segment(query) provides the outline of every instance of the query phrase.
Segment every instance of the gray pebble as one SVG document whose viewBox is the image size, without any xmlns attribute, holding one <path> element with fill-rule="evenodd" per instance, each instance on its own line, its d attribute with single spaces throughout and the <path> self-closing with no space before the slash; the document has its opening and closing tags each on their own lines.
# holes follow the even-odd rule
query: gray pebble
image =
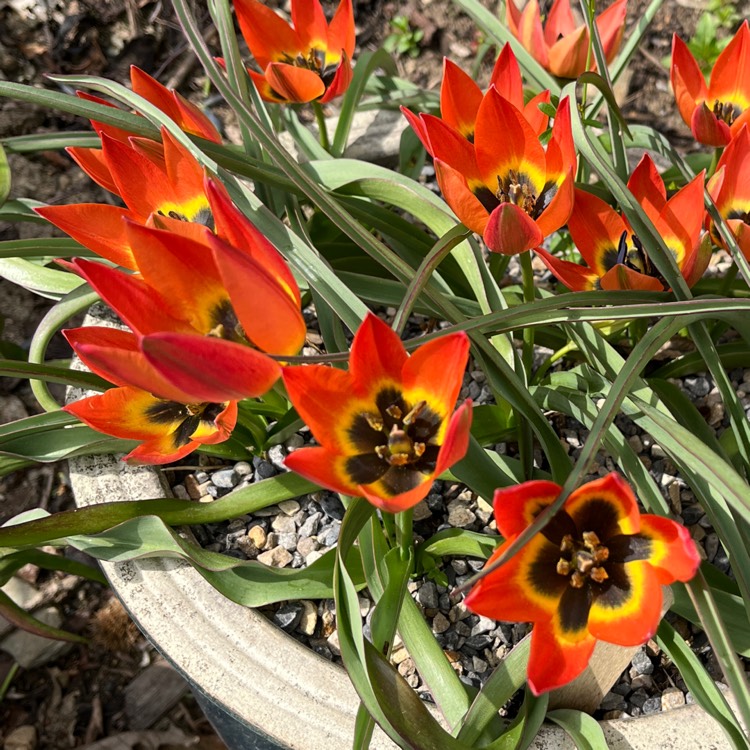
<svg viewBox="0 0 750 750">
<path fill-rule="evenodd" d="M 423 607 L 433 609 L 438 608 L 438 593 L 435 583 L 431 581 L 426 581 L 419 589 L 417 593 L 417 600 Z"/>
<path fill-rule="evenodd" d="M 331 493 L 324 493 L 318 501 L 324 513 L 328 516 L 339 521 L 343 519 L 345 509 L 339 497 Z"/>
<path fill-rule="evenodd" d="M 645 675 L 653 673 L 654 669 L 653 663 L 643 649 L 637 651 L 632 660 L 632 664 L 637 674 Z"/>
<path fill-rule="evenodd" d="M 230 468 L 214 472 L 211 476 L 212 483 L 217 487 L 225 489 L 231 489 L 238 483 L 239 478 L 234 469 Z"/>
<path fill-rule="evenodd" d="M 661 711 L 661 696 L 655 696 L 647 699 L 644 703 L 642 707 L 643 714 L 646 715 L 656 713 Z"/>
<path fill-rule="evenodd" d="M 299 624 L 303 610 L 303 606 L 298 602 L 291 602 L 282 605 L 273 616 L 273 621 L 277 626 L 286 631 L 291 631 Z"/>
<path fill-rule="evenodd" d="M 278 473 L 275 467 L 268 461 L 259 458 L 255 468 L 255 476 L 257 481 L 270 478 L 274 476 Z"/>
<path fill-rule="evenodd" d="M 284 464 L 284 460 L 287 454 L 286 448 L 282 445 L 275 445 L 270 447 L 267 453 L 268 460 L 280 471 L 286 471 Z"/>
<path fill-rule="evenodd" d="M 234 469 L 235 474 L 241 477 L 251 476 L 253 472 L 253 469 L 250 463 L 245 461 L 242 461 L 235 464 Z"/>
<path fill-rule="evenodd" d="M 322 517 L 322 513 L 316 511 L 303 522 L 299 529 L 299 535 L 302 537 L 309 537 L 313 536 L 318 532 L 319 526 L 319 522 Z"/>
</svg>

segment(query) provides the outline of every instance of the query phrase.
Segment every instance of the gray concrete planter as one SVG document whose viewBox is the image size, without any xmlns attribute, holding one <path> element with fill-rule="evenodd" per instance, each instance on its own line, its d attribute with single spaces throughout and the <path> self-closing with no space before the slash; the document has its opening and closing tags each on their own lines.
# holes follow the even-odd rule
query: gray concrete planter
<svg viewBox="0 0 750 750">
<path fill-rule="evenodd" d="M 320 657 L 268 622 L 261 614 L 227 600 L 185 562 L 156 558 L 135 562 L 101 564 L 118 597 L 150 641 L 185 676 L 208 715 L 231 750 L 272 750 L 279 747 L 297 750 L 344 750 L 350 746 L 358 700 L 344 670 Z M 654 750 L 658 748 L 704 750 L 730 747 L 718 724 L 695 705 L 636 719 L 601 722 L 611 748 L 618 750 Z M 159 471 L 152 468 L 127 466 L 115 456 L 77 458 L 71 461 L 71 480 L 78 507 L 100 502 L 144 499 L 165 496 L 166 488 Z M 576 746 L 558 727 L 545 726 L 534 744 L 540 750 L 565 750 Z M 397 747 L 378 729 L 371 746 L 378 750 Z"/>
</svg>

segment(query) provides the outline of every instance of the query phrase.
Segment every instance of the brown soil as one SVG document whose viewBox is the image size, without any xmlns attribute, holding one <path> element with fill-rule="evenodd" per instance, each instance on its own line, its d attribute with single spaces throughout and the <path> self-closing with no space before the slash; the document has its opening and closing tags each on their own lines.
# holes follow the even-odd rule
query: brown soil
<svg viewBox="0 0 750 750">
<path fill-rule="evenodd" d="M 128 686 L 157 656 L 103 587 L 78 581 L 61 584 L 65 576 L 31 570 L 24 573 L 30 582 L 47 593 L 47 601 L 62 609 L 65 629 L 90 637 L 89 646 L 77 646 L 54 662 L 35 669 L 17 671 L 0 705 L 0 732 L 4 741 L 17 726 L 35 725 L 39 748 L 74 748 L 131 730 L 178 730 L 194 749 L 222 747 L 190 696 L 181 699 L 154 727 L 138 727 L 124 705 Z M 129 65 L 137 64 L 190 97 L 199 93 L 203 76 L 181 36 L 167 3 L 149 0 L 72 1 L 52 0 L 46 3 L 7 2 L 0 5 L 0 75 L 11 81 L 47 86 L 44 73 L 103 75 L 127 84 Z M 360 47 L 375 50 L 392 31 L 389 22 L 395 15 L 407 16 L 412 26 L 425 32 L 417 58 L 399 58 L 399 74 L 427 89 L 439 86 L 443 56 L 448 56 L 470 69 L 480 38 L 472 21 L 455 9 L 450 0 L 354 0 Z M 688 130 L 675 111 L 667 69 L 660 61 L 669 53 L 673 31 L 688 39 L 704 4 L 698 0 L 666 0 L 631 65 L 630 82 L 622 103 L 628 120 L 655 125 L 685 148 L 691 145 Z M 13 197 L 30 197 L 52 203 L 110 200 L 61 153 L 47 152 L 28 156 L 12 155 Z M 0 480 L 1 521 L 33 506 L 55 511 L 72 506 L 63 464 L 22 470 Z M 1 280 L 3 340 L 26 348 L 36 325 L 49 303 Z M 26 133 L 82 129 L 88 124 L 70 116 L 0 98 L 0 137 Z M 18 380 L 0 380 L 0 423 L 17 419 L 39 410 L 27 385 Z M 0 240 L 34 237 L 53 231 L 41 225 L 0 224 Z M 175 741 L 176 735 L 163 735 L 164 742 L 141 735 L 146 747 L 188 747 Z M 628 27 L 640 17 L 648 0 L 630 0 Z M 12 658 L 0 652 L 0 684 L 13 666 Z M 62 339 L 54 341 L 51 356 L 68 356 Z M 491 65 L 488 58 L 481 69 L 486 81 Z"/>
</svg>

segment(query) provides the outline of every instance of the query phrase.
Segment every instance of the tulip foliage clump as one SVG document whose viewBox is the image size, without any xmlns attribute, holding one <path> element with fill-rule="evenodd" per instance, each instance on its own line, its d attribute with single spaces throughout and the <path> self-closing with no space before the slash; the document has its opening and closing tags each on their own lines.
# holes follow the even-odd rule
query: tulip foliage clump
<svg viewBox="0 0 750 750">
<path fill-rule="evenodd" d="M 233 143 L 208 111 L 134 67 L 129 86 L 90 76 L 49 76 L 76 95 L 0 81 L 0 94 L 87 117 L 92 127 L 78 132 L 27 134 L 2 139 L 2 154 L 61 148 L 109 196 L 98 203 L 41 204 L 30 196 L 9 200 L 7 169 L 0 170 L 0 217 L 54 225 L 64 238 L 0 242 L 0 274 L 52 300 L 24 360 L 0 359 L 0 375 L 29 378 L 41 413 L 0 428 L 0 473 L 32 462 L 116 452 L 131 464 L 168 464 L 198 451 L 221 460 L 250 460 L 297 436 L 282 473 L 239 490 L 221 507 L 170 499 L 82 508 L 72 517 L 19 518 L 0 529 L 5 574 L 42 555 L 35 547 L 68 542 L 96 556 L 122 543 L 118 561 L 161 552 L 148 537 L 135 544 L 131 526 L 145 514 L 162 527 L 227 519 L 321 489 L 339 493 L 346 509 L 338 543 L 309 568 L 264 570 L 262 585 L 234 574 L 234 566 L 262 563 L 231 560 L 211 567 L 211 580 L 239 602 L 243 586 L 257 586 L 253 601 L 334 597 L 342 656 L 362 704 L 353 747 L 367 747 L 376 722 L 400 747 L 457 750 L 528 746 L 552 702 L 559 710 L 595 668 L 600 640 L 629 653 L 654 637 L 698 704 L 720 723 L 733 747 L 748 747 L 742 727 L 750 725 L 750 691 L 740 658 L 750 656 L 750 423 L 730 370 L 750 364 L 750 26 L 743 20 L 705 78 L 684 40 L 674 35 L 670 68 L 676 107 L 694 143 L 686 156 L 654 125 L 628 124 L 612 90 L 664 0 L 652 0 L 643 18 L 628 20 L 628 0 L 616 0 L 596 14 L 593 4 L 507 0 L 497 16 L 476 0 L 454 0 L 472 18 L 495 55 L 491 72 L 475 81 L 464 62 L 445 58 L 440 91 L 424 91 L 399 76 L 386 50 L 356 50 L 356 1 L 342 0 L 329 16 L 318 0 L 292 0 L 287 16 L 258 0 L 208 3 L 220 44 L 207 44 L 187 0 L 172 0 L 187 41 L 240 126 Z M 475 575 L 446 593 L 473 613 L 501 622 L 532 623 L 531 636 L 497 664 L 479 692 L 463 684 L 406 587 L 410 579 L 429 576 L 442 586 L 451 557 L 473 558 Z M 359 109 L 393 109 L 406 136 L 387 167 L 346 156 Z M 493 519 L 480 530 L 414 527 L 414 512 L 461 492 L 493 505 Z M 698 503 L 727 553 L 729 574 L 709 564 L 664 480 L 668 472 Z M 735 700 L 731 707 L 665 613 L 666 607 L 705 632 Z M 388 658 L 400 637 L 444 717 L 427 712 Z M 571 709 L 548 714 L 584 747 L 606 748 L 603 732 L 591 718 Z M 675 378 L 707 373 L 718 420 L 696 407 Z M 628 439 L 639 430 L 658 444 L 672 469 L 656 472 Z M 75 365 L 51 360 L 46 347 L 59 330 L 72 348 Z M 367 629 L 350 603 L 365 586 L 376 604 Z M 524 704 L 513 723 L 498 721 L 497 712 L 525 685 Z M 575 425 L 586 436 L 580 451 L 571 454 L 560 425 Z M 3 598 L 0 612 L 34 630 L 34 618 Z M 433 160 L 436 185 L 424 185 L 414 151 Z M 180 540 L 181 555 L 198 569 L 207 564 L 192 541 Z M 61 382 L 74 387 L 62 403 L 48 385 Z M 466 373 L 484 386 L 471 403 Z M 97 319 L 78 315 L 99 301 Z M 45 625 L 47 635 L 70 637 Z"/>
</svg>

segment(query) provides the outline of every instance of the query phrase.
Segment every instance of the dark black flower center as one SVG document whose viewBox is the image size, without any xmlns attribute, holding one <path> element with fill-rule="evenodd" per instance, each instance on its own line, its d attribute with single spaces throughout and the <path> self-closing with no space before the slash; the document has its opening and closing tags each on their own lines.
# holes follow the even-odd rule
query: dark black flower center
<svg viewBox="0 0 750 750">
<path fill-rule="evenodd" d="M 560 557 L 556 566 L 556 571 L 560 575 L 569 577 L 569 585 L 575 588 L 582 588 L 588 578 L 597 583 L 603 583 L 609 576 L 604 565 L 609 558 L 609 549 L 601 543 L 596 533 L 592 531 L 582 533 L 582 539 L 575 539 L 571 533 L 564 536 L 560 545 Z"/>
<path fill-rule="evenodd" d="M 714 103 L 712 111 L 715 116 L 720 120 L 731 126 L 733 123 L 742 112 L 742 108 L 731 102 L 722 102 L 717 99 Z"/>
<path fill-rule="evenodd" d="M 171 437 L 174 448 L 178 448 L 188 443 L 200 426 L 201 422 L 208 422 L 215 426 L 215 420 L 225 408 L 227 404 L 207 402 L 184 404 L 178 402 L 163 400 L 159 400 L 146 410 L 146 417 L 152 422 L 158 424 L 169 424 L 177 422 L 177 426 L 172 433 Z"/>
<path fill-rule="evenodd" d="M 235 311 L 228 299 L 224 299 L 221 303 L 214 308 L 211 313 L 211 319 L 213 326 L 206 335 L 252 346 L 252 344 L 246 336 L 243 327 L 239 321 Z"/>
<path fill-rule="evenodd" d="M 627 231 L 623 231 L 620 238 L 614 265 L 621 264 L 635 271 L 658 280 L 667 288 L 668 286 L 663 277 L 653 264 L 647 252 L 643 246 L 639 238 L 634 234 L 630 235 L 631 245 L 628 245 L 627 238 Z"/>
<path fill-rule="evenodd" d="M 424 481 L 424 476 L 434 472 L 439 448 L 435 441 L 442 419 L 423 401 L 408 403 L 397 389 L 388 386 L 379 392 L 375 400 L 375 409 L 361 412 L 355 416 L 348 432 L 349 438 L 359 452 L 347 459 L 346 469 L 353 483 L 366 485 L 380 480 L 387 491 L 394 495 L 407 491 Z"/>
</svg>

